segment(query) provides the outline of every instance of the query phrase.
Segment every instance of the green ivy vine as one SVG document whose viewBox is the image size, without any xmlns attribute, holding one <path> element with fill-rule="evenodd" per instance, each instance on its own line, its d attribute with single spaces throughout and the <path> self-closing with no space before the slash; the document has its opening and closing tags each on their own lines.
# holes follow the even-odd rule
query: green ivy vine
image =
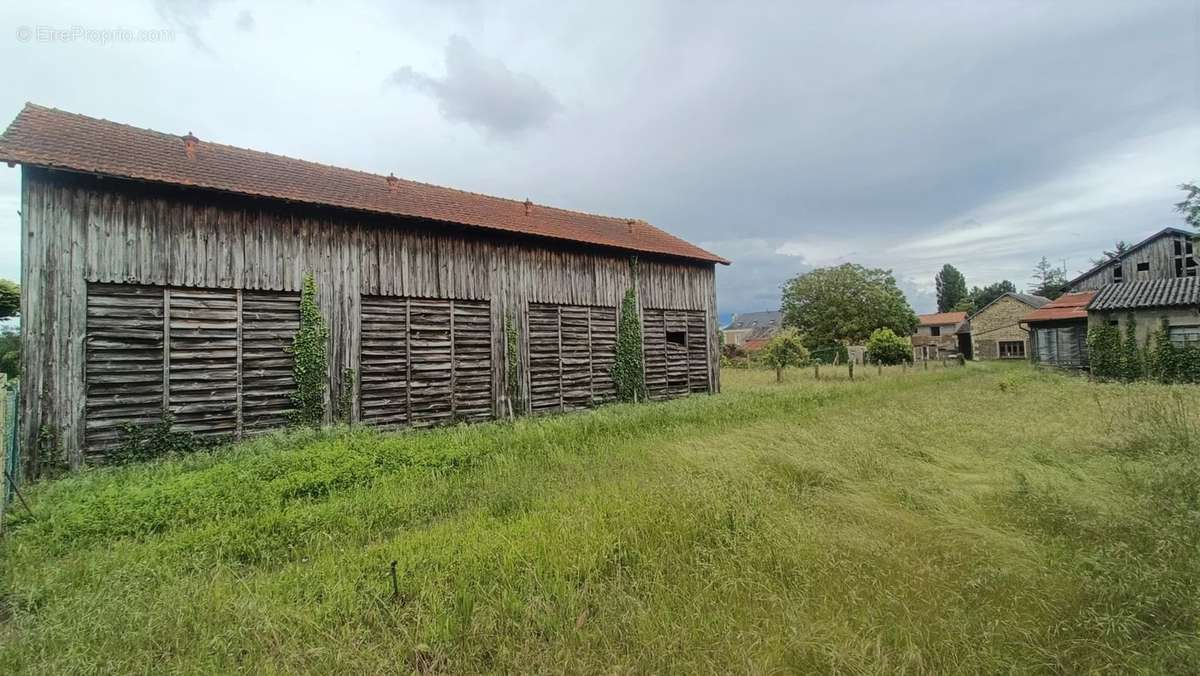
<svg viewBox="0 0 1200 676">
<path fill-rule="evenodd" d="M 617 392 L 618 398 L 624 401 L 636 401 L 646 398 L 642 357 L 642 335 L 637 303 L 636 287 L 637 283 L 637 262 L 635 257 L 630 263 L 632 279 L 632 283 L 625 293 L 622 303 L 618 326 L 615 362 L 610 370 Z"/>
<path fill-rule="evenodd" d="M 290 351 L 293 356 L 293 370 L 295 385 L 292 401 L 294 406 L 293 419 L 295 425 L 319 427 L 324 419 L 327 382 L 327 347 L 328 329 L 317 304 L 315 280 L 311 272 L 304 277 L 301 295 L 299 328 L 293 339 L 293 344 Z"/>
<path fill-rule="evenodd" d="M 1150 336 L 1145 347 L 1139 347 L 1136 338 L 1136 322 L 1131 315 L 1126 321 L 1124 333 L 1116 325 L 1106 324 L 1090 328 L 1088 334 L 1088 352 L 1092 376 L 1102 380 L 1118 380 L 1127 382 L 1149 378 L 1165 383 L 1200 383 L 1200 344 L 1176 345 L 1169 338 L 1169 323 L 1164 319 L 1159 329 Z"/>
<path fill-rule="evenodd" d="M 519 409 L 520 382 L 518 342 L 518 332 L 512 312 L 508 311 L 505 315 L 504 322 L 505 350 L 505 362 L 507 393 L 510 405 L 510 414 L 514 415 Z"/>
</svg>

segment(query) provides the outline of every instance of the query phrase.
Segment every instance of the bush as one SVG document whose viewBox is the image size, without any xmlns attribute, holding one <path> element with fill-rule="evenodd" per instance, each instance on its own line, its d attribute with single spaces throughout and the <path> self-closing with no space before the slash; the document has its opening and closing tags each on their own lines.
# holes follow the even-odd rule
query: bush
<svg viewBox="0 0 1200 676">
<path fill-rule="evenodd" d="M 21 347 L 19 334 L 15 332 L 0 333 L 0 373 L 4 373 L 10 380 L 18 377 L 20 373 Z"/>
<path fill-rule="evenodd" d="M 809 354 L 802 342 L 798 333 L 795 329 L 785 329 L 774 336 L 762 350 L 761 359 L 764 364 L 776 370 L 777 382 L 782 380 L 783 369 L 790 366 L 801 366 L 807 363 L 809 359 Z"/>
<path fill-rule="evenodd" d="M 882 328 L 874 331 L 868 340 L 866 346 L 866 353 L 867 359 L 873 362 L 888 365 L 894 365 L 912 361 L 912 349 L 910 341 L 896 334 L 889 328 Z"/>
</svg>

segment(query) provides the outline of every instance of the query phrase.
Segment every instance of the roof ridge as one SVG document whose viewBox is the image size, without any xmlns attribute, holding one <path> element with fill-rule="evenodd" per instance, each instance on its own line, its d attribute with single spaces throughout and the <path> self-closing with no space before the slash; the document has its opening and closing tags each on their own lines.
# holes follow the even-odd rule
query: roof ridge
<svg viewBox="0 0 1200 676">
<path fill-rule="evenodd" d="M 217 190 L 242 195 L 336 207 L 580 243 L 585 245 L 726 264 L 730 261 L 642 219 L 608 215 L 538 203 L 516 199 L 331 164 L 194 137 L 192 132 L 181 135 L 28 102 L 0 137 L 0 158 L 9 162 L 119 177 L 126 179 Z M 187 161 L 173 153 L 173 143 L 187 146 Z"/>
<path fill-rule="evenodd" d="M 353 173 L 368 177 L 386 180 L 387 176 L 370 171 L 337 165 L 249 147 L 232 145 L 227 143 L 200 138 L 200 144 L 207 146 L 216 146 L 235 151 L 254 153 L 323 168 Z M 151 133 L 164 138 L 177 139 L 181 136 L 167 132 L 101 117 L 95 117 L 27 101 L 25 107 L 66 115 L 88 121 L 98 121 L 142 132 Z M 524 200 L 501 196 L 401 177 L 393 177 L 404 183 L 480 197 L 504 201 L 516 206 L 524 205 Z M 631 221 L 655 227 L 644 219 L 614 216 L 576 209 L 571 209 L 533 202 L 538 207 L 568 214 L 575 214 L 604 219 L 623 224 Z"/>
</svg>

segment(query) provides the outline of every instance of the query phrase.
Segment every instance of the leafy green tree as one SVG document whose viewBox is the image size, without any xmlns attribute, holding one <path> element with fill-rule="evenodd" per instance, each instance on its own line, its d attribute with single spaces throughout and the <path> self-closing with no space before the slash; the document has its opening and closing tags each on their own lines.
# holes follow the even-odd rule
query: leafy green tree
<svg viewBox="0 0 1200 676">
<path fill-rule="evenodd" d="M 935 281 L 937 292 L 937 303 L 939 312 L 948 312 L 968 297 L 968 291 L 965 278 L 953 265 L 946 264 L 936 276 Z"/>
<path fill-rule="evenodd" d="M 1029 289 L 1031 293 L 1055 300 L 1064 293 L 1068 286 L 1065 268 L 1055 267 L 1044 255 L 1035 266 L 1033 275 Z"/>
<path fill-rule="evenodd" d="M 785 325 L 795 328 L 801 333 L 803 345 L 810 350 L 845 341 L 861 343 L 877 328 L 886 327 L 901 335 L 909 335 L 915 331 L 918 320 L 889 270 L 868 268 L 855 264 L 847 263 L 834 267 L 820 268 L 793 278 L 784 284 L 781 305 Z"/>
<path fill-rule="evenodd" d="M 760 358 L 762 363 L 775 369 L 776 375 L 776 382 L 781 382 L 784 368 L 801 366 L 807 363 L 809 359 L 809 352 L 805 347 L 797 331 L 793 328 L 787 328 L 780 331 L 770 339 L 763 349 Z"/>
<path fill-rule="evenodd" d="M 1180 184 L 1178 188 L 1186 193 L 1186 197 L 1181 201 L 1175 204 L 1176 211 L 1182 215 L 1186 223 L 1196 229 L 1200 229 L 1200 185 L 1194 182 Z"/>
<path fill-rule="evenodd" d="M 866 355 L 869 361 L 886 365 L 894 365 L 906 362 L 911 362 L 913 357 L 911 341 L 905 337 L 897 336 L 889 327 L 876 330 L 872 333 L 866 344 Z"/>
<path fill-rule="evenodd" d="M 18 316 L 20 309 L 20 286 L 16 283 L 10 280 L 4 279 L 0 279 L 0 319 Z"/>
<path fill-rule="evenodd" d="M 293 344 L 291 348 L 295 386 L 292 401 L 295 408 L 293 415 L 295 423 L 302 426 L 319 427 L 323 422 L 325 410 L 325 398 L 328 380 L 327 369 L 327 350 L 328 330 L 316 301 L 316 289 L 313 275 L 309 273 L 304 278 L 301 295 L 300 310 L 300 326 L 293 339 Z"/>
<path fill-rule="evenodd" d="M 21 347 L 19 334 L 10 331 L 0 334 L 0 371 L 12 379 L 18 377 L 20 373 Z"/>
<path fill-rule="evenodd" d="M 972 314 L 981 309 L 1006 293 L 1015 293 L 1017 289 L 1014 283 L 1008 280 L 1003 280 L 983 287 L 974 286 L 965 300 L 952 307 L 951 311 L 960 311 Z"/>
</svg>

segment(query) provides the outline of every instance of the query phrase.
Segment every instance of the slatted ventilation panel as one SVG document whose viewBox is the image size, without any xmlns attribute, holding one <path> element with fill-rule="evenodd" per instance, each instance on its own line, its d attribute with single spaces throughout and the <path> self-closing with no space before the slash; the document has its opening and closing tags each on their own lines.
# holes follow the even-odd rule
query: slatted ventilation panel
<svg viewBox="0 0 1200 676">
<path fill-rule="evenodd" d="M 123 424 L 148 425 L 160 420 L 163 408 L 163 343 L 164 329 L 163 292 L 161 288 L 127 285 L 91 285 L 87 292 L 85 446 L 90 457 L 120 443 Z"/>
<path fill-rule="evenodd" d="M 677 310 L 643 309 L 643 350 L 647 392 L 652 399 L 663 399 L 685 395 L 690 392 L 709 392 L 708 355 L 705 317 L 703 312 Z"/>
<path fill-rule="evenodd" d="M 243 433 L 264 431 L 286 425 L 293 410 L 291 396 L 295 388 L 293 373 L 293 358 L 288 351 L 299 326 L 299 296 L 294 294 L 244 291 L 242 301 L 241 355 L 242 361 L 242 421 Z"/>
<path fill-rule="evenodd" d="M 175 419 L 175 428 L 201 435 L 236 436 L 238 425 L 238 300 L 236 291 L 192 290 L 172 290 L 168 291 L 170 338 L 168 361 L 170 391 L 169 408 Z"/>
<path fill-rule="evenodd" d="M 463 420 L 483 420 L 492 417 L 492 389 L 491 366 L 492 333 L 489 303 L 476 301 L 413 299 L 400 297 L 364 296 L 362 300 L 361 373 L 360 398 L 363 422 L 380 425 L 402 425 L 425 426 Z"/>
<path fill-rule="evenodd" d="M 609 370 L 615 361 L 616 333 L 616 308 L 538 304 L 530 304 L 529 311 L 530 396 L 532 411 L 537 412 L 580 409 L 615 399 L 615 389 Z"/>
<path fill-rule="evenodd" d="M 143 426 L 160 422 L 164 408 L 175 417 L 175 429 L 207 436 L 234 436 L 286 425 L 293 385 L 291 357 L 286 351 L 298 326 L 299 296 L 289 293 L 174 288 L 113 284 L 91 284 L 88 288 L 85 441 L 86 452 L 95 458 L 120 442 L 124 424 Z M 164 350 L 164 335 L 170 339 Z"/>
</svg>

